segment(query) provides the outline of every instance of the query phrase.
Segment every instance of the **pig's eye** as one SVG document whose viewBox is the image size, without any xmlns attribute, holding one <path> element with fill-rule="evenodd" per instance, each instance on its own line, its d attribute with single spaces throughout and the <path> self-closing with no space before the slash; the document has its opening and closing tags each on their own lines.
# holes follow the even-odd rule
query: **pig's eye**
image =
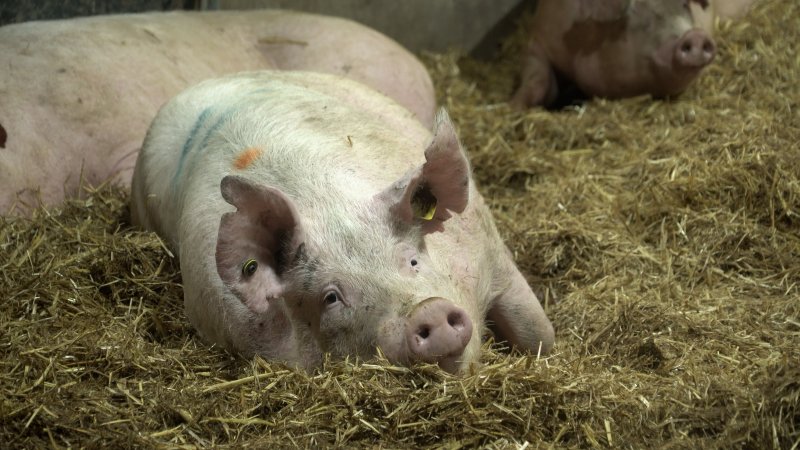
<svg viewBox="0 0 800 450">
<path fill-rule="evenodd" d="M 258 267 L 258 262 L 254 259 L 249 259 L 243 264 L 242 269 L 242 275 L 245 277 L 249 277 L 253 275 L 256 271 Z"/>
<path fill-rule="evenodd" d="M 403 243 L 398 250 L 398 254 L 397 267 L 401 274 L 408 276 L 413 276 L 418 273 L 419 273 L 424 264 L 422 251 L 423 250 L 412 245 Z"/>
<path fill-rule="evenodd" d="M 325 295 L 323 299 L 324 302 L 326 306 L 331 306 L 335 304 L 340 301 L 340 299 L 339 294 L 335 291 L 328 291 Z"/>
<path fill-rule="evenodd" d="M 412 273 L 419 273 L 421 265 L 418 256 L 417 257 L 416 255 L 411 257 L 408 261 Z"/>
</svg>

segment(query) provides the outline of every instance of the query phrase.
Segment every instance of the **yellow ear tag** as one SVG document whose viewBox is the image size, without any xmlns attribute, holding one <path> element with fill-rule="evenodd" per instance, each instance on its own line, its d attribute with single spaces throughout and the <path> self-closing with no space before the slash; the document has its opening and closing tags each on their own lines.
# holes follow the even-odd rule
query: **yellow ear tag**
<svg viewBox="0 0 800 450">
<path fill-rule="evenodd" d="M 242 266 L 242 275 L 247 277 L 251 276 L 256 272 L 258 265 L 257 261 L 251 258 L 246 261 Z"/>
<path fill-rule="evenodd" d="M 432 220 L 435 214 L 436 210 L 436 201 L 434 197 L 430 203 L 426 203 L 420 204 L 415 205 L 415 212 L 417 217 L 423 220 L 428 221 Z"/>
</svg>

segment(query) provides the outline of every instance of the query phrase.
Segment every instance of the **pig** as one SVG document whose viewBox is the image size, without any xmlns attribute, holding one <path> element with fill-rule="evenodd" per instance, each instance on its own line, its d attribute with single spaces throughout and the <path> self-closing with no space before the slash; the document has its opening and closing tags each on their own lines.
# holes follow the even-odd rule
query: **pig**
<svg viewBox="0 0 800 450">
<path fill-rule="evenodd" d="M 256 355 L 310 370 L 319 366 L 327 353 L 333 358 L 373 358 L 379 350 L 393 364 L 431 363 L 451 373 L 462 373 L 477 365 L 485 327 L 513 348 L 546 355 L 553 346 L 555 332 L 545 312 L 501 240 L 490 213 L 474 183 L 467 158 L 446 112 L 438 113 L 432 132 L 395 101 L 351 80 L 322 73 L 263 71 L 243 73 L 203 82 L 179 94 L 159 111 L 149 130 L 135 167 L 132 185 L 131 218 L 138 227 L 156 231 L 177 254 L 183 279 L 185 313 L 203 339 L 244 355 Z"/>
<path fill-rule="evenodd" d="M 583 94 L 613 99 L 648 94 L 658 97 L 674 96 L 682 92 L 715 57 L 716 47 L 711 32 L 710 6 L 707 0 L 609 0 L 605 1 L 581 0 L 539 0 L 532 22 L 532 36 L 525 55 L 518 88 L 512 97 L 511 104 L 519 108 L 535 106 L 552 106 L 559 98 L 559 80 L 563 78 L 574 83 Z"/>
<path fill-rule="evenodd" d="M 160 106 L 183 89 L 202 80 L 236 72 L 261 69 L 308 70 L 343 75 L 363 83 L 387 95 L 416 114 L 423 123 L 432 126 L 436 103 L 430 75 L 418 59 L 391 39 L 371 29 L 344 19 L 276 10 L 150 13 L 114 15 L 56 21 L 31 22 L 0 27 L 0 214 L 9 214 L 12 208 L 22 214 L 40 202 L 51 206 L 76 193 L 82 180 L 96 186 L 108 180 L 128 187 L 136 157 L 148 126 Z"/>
</svg>

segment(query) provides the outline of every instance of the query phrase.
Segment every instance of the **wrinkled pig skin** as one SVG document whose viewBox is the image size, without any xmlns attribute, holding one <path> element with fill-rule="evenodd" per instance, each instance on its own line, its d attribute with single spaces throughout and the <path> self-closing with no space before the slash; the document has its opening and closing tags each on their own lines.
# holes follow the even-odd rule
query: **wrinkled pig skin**
<svg viewBox="0 0 800 450">
<path fill-rule="evenodd" d="M 186 314 L 204 339 L 245 355 L 255 354 L 308 369 L 319 367 L 324 355 L 370 359 L 378 349 L 395 364 L 434 363 L 451 373 L 462 373 L 478 362 L 483 332 L 488 326 L 498 338 L 523 351 L 549 353 L 554 342 L 553 328 L 533 292 L 513 262 L 472 179 L 468 162 L 446 112 L 438 114 L 432 135 L 412 114 L 386 97 L 348 79 L 319 73 L 266 71 L 240 74 L 202 83 L 180 94 L 163 108 L 153 122 L 137 162 L 132 185 L 131 217 L 136 225 L 157 231 L 180 257 Z"/>
<path fill-rule="evenodd" d="M 17 212 L 36 205 L 39 195 L 43 203 L 51 206 L 76 193 L 81 176 L 94 186 L 108 179 L 128 186 L 136 156 L 149 124 L 162 104 L 185 88 L 200 81 L 235 72 L 261 69 L 308 70 L 343 75 L 368 85 L 389 96 L 416 114 L 423 123 L 432 124 L 436 104 L 432 84 L 425 67 L 411 54 L 384 35 L 356 23 L 342 19 L 290 12 L 265 10 L 237 12 L 180 12 L 115 15 L 57 21 L 31 22 L 0 27 L 0 138 L 0 214 L 7 214 L 18 195 Z"/>
<path fill-rule="evenodd" d="M 711 33 L 713 21 L 712 6 L 705 0 L 610 0 L 602 2 L 591 0 L 539 0 L 532 23 L 532 37 L 523 60 L 519 87 L 511 99 L 511 104 L 520 108 L 540 105 L 551 106 L 559 99 L 559 80 L 564 79 L 574 83 L 584 95 L 611 98 L 620 98 L 648 94 L 658 97 L 672 96 L 681 93 L 715 57 L 716 49 Z"/>
</svg>

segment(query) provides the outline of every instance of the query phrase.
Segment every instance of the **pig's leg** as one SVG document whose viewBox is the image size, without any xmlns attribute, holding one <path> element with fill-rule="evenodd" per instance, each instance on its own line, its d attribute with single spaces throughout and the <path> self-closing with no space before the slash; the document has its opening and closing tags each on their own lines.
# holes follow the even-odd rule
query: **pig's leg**
<svg viewBox="0 0 800 450">
<path fill-rule="evenodd" d="M 487 316 L 490 328 L 493 332 L 497 341 L 504 341 L 517 349 L 543 355 L 549 353 L 554 343 L 554 330 L 541 305 L 537 298 L 518 269 L 512 265 L 510 272 L 510 281 L 506 290 L 496 297 L 491 303 Z"/>
<path fill-rule="evenodd" d="M 557 98 L 557 84 L 555 74 L 546 56 L 534 40 L 531 44 L 525 57 L 525 61 L 520 76 L 520 85 L 510 101 L 512 106 L 519 109 L 523 109 L 534 106 L 546 106 L 552 103 Z"/>
</svg>

